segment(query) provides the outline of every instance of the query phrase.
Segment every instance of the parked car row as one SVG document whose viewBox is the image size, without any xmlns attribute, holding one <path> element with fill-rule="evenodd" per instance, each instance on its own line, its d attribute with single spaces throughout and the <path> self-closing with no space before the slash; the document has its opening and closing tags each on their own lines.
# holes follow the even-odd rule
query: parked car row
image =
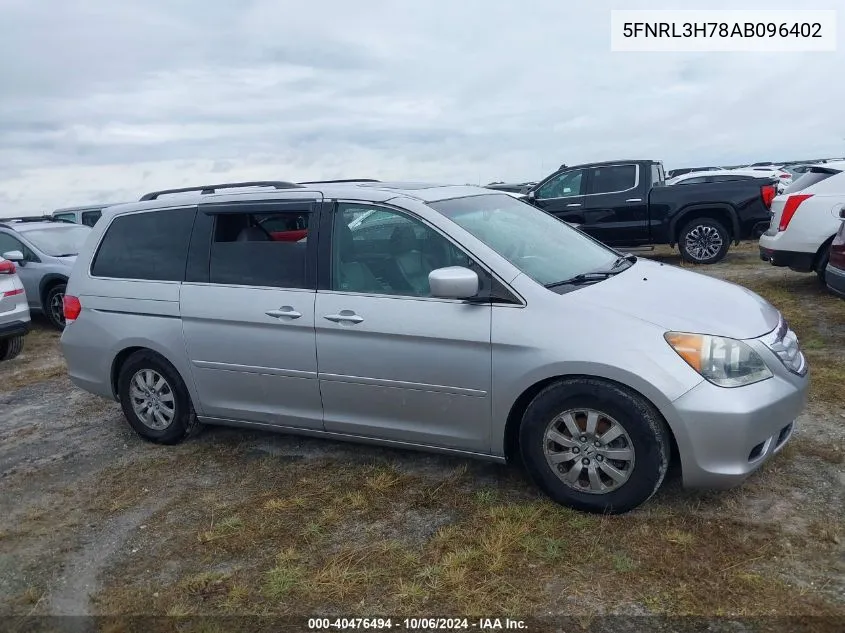
<svg viewBox="0 0 845 633">
<path fill-rule="evenodd" d="M 67 281 L 79 250 L 92 230 L 89 226 L 70 223 L 47 216 L 0 218 L 0 257 L 13 263 L 23 286 L 30 310 L 43 315 L 58 330 L 64 329 L 63 298 Z"/>
<path fill-rule="evenodd" d="M 823 283 L 839 294 L 843 293 L 842 226 L 845 215 L 845 161 L 814 165 L 773 201 L 771 224 L 759 240 L 760 258 L 776 266 L 786 267 L 799 272 L 815 272 Z"/>
</svg>

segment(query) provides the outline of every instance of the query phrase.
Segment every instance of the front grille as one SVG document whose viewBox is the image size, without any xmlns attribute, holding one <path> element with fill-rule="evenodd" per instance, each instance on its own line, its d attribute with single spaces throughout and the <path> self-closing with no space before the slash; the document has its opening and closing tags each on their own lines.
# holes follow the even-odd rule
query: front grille
<svg viewBox="0 0 845 633">
<path fill-rule="evenodd" d="M 785 319 L 781 316 L 780 324 L 774 331 L 762 339 L 764 343 L 773 351 L 787 369 L 793 373 L 802 376 L 807 373 L 807 366 L 805 358 L 800 349 L 797 335 L 789 328 Z"/>
</svg>

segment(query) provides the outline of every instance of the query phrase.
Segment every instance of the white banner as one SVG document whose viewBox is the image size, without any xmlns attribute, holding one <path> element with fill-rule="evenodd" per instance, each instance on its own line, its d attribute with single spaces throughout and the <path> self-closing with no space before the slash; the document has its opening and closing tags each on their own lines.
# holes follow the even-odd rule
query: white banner
<svg viewBox="0 0 845 633">
<path fill-rule="evenodd" d="M 611 10 L 611 50 L 623 52 L 799 52 L 836 50 L 837 24 L 835 10 L 777 10 L 760 9 L 752 10 Z"/>
</svg>

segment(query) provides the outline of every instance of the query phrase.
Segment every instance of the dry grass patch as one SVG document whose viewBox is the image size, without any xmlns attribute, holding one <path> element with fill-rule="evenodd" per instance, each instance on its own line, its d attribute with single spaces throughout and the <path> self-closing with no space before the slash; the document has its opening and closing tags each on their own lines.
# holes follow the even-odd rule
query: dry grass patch
<svg viewBox="0 0 845 633">
<path fill-rule="evenodd" d="M 470 465 L 461 465 L 441 480 L 404 470 L 391 463 L 353 464 L 333 460 L 305 463 L 269 459 L 250 462 L 206 449 L 201 461 L 225 472 L 228 479 L 201 496 L 185 494 L 147 523 L 155 524 L 178 508 L 184 517 L 206 517 L 199 522 L 170 518 L 180 529 L 157 529 L 157 542 L 111 571 L 105 589 L 98 598 L 106 612 L 149 612 L 151 586 L 133 579 L 162 560 L 177 560 L 185 579 L 159 588 L 154 612 L 299 614 L 326 613 L 365 615 L 376 612 L 409 615 L 436 608 L 438 612 L 524 616 L 557 608 L 588 613 L 620 604 L 637 603 L 657 612 L 698 614 L 841 613 L 812 591 L 801 595 L 774 576 L 761 575 L 755 564 L 771 558 L 777 549 L 777 530 L 732 519 L 705 519 L 685 511 L 660 507 L 620 517 L 601 517 L 574 512 L 525 491 L 525 484 L 503 469 L 498 487 L 478 489 Z M 817 526 L 807 540 L 839 538 L 834 526 Z M 434 503 L 452 522 L 431 530 Z M 234 571 L 224 576 L 212 570 L 223 561 Z M 227 538 L 197 539 L 203 533 L 226 534 Z M 210 528 L 211 507 L 218 518 Z M 224 492 L 237 485 L 236 497 Z"/>
</svg>

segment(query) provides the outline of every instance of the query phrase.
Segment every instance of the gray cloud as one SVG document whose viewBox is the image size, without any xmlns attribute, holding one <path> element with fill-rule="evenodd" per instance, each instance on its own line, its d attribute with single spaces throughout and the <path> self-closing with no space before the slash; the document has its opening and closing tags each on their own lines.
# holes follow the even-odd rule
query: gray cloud
<svg viewBox="0 0 845 633">
<path fill-rule="evenodd" d="M 832 79 L 842 74 L 845 41 L 840 24 L 840 52 L 812 54 L 629 54 L 609 52 L 610 8 L 655 8 L 652 2 L 601 1 L 581 3 L 535 0 L 519 3 L 437 0 L 413 3 L 373 0 L 364 4 L 325 0 L 309 3 L 249 0 L 238 3 L 209 3 L 196 0 L 153 0 L 117 3 L 106 0 L 4 0 L 0 11 L 0 113 L 0 200 L 7 211 L 33 212 L 100 199 L 131 199 L 149 189 L 228 179 L 369 177 L 471 182 L 539 177 L 560 164 L 625 156 L 660 158 L 670 165 L 748 161 L 772 158 L 845 154 L 845 122 L 833 105 L 845 101 L 845 84 Z M 796 8 L 784 0 L 752 0 L 744 8 Z M 708 8 L 733 8 L 730 0 L 708 2 Z M 816 8 L 837 8 L 835 0 L 818 0 Z M 683 8 L 683 1 L 665 1 L 662 8 Z"/>
</svg>

